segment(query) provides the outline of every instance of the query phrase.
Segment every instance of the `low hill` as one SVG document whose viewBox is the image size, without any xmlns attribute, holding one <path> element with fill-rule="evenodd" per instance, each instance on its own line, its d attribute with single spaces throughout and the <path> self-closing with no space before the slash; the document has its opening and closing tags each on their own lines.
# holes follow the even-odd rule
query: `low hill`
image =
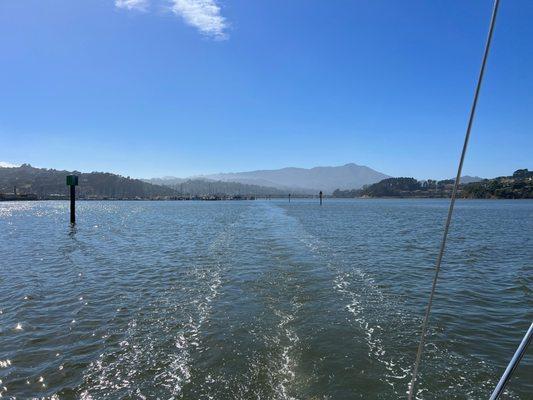
<svg viewBox="0 0 533 400">
<path fill-rule="evenodd" d="M 151 184 L 140 180 L 109 173 L 99 172 L 83 173 L 75 171 L 62 171 L 51 169 L 35 168 L 28 164 L 24 164 L 19 167 L 0 167 L 0 193 L 13 193 L 15 186 L 18 194 L 36 194 L 38 198 L 60 198 L 68 195 L 68 188 L 66 184 L 66 175 L 74 174 L 79 176 L 79 185 L 77 192 L 78 198 L 120 198 L 124 199 L 137 198 L 152 198 L 173 196 L 180 195 L 177 191 L 169 187 Z"/>
<path fill-rule="evenodd" d="M 454 179 L 443 180 L 441 181 L 431 180 L 419 181 L 413 178 L 405 177 L 399 178 L 388 178 L 374 184 L 366 186 L 362 189 L 344 190 L 334 190 L 333 196 L 342 198 L 365 197 L 414 197 L 433 198 L 450 197 L 453 189 Z M 508 176 L 489 179 L 476 180 L 469 183 L 461 184 L 459 188 L 458 197 L 465 198 L 473 198 L 486 199 L 495 198 L 518 199 L 533 198 L 533 172 L 523 169 L 515 171 L 512 176 Z"/>
<path fill-rule="evenodd" d="M 526 169 L 521 169 L 514 172 L 512 176 L 499 177 L 492 179 L 486 179 L 481 181 L 468 184 L 463 186 L 461 193 L 461 197 L 468 198 L 495 198 L 518 199 L 529 199 L 533 198 L 533 172 Z"/>
</svg>

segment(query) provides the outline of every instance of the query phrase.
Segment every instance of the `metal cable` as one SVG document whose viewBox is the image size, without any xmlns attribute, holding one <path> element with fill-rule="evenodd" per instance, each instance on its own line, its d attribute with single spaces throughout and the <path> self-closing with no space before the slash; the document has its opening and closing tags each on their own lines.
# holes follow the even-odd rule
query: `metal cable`
<svg viewBox="0 0 533 400">
<path fill-rule="evenodd" d="M 499 0 L 494 0 L 494 2 L 490 24 L 483 57 L 471 109 L 462 150 L 459 163 L 456 177 L 453 188 L 452 194 L 439 252 L 436 263 L 435 272 L 430 295 L 423 322 L 421 335 L 408 394 L 408 400 L 412 400 L 415 390 L 415 386 L 422 353 L 423 351 L 430 313 L 435 292 L 439 273 L 444 252 L 455 203 L 456 197 L 468 144 L 473 123 L 479 94 L 491 43 L 499 4 Z"/>
</svg>

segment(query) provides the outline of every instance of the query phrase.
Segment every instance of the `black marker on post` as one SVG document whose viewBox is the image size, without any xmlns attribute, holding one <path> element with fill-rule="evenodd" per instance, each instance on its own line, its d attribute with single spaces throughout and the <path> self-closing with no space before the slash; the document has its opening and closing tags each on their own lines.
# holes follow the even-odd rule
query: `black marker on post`
<svg viewBox="0 0 533 400">
<path fill-rule="evenodd" d="M 75 224 L 75 188 L 78 184 L 78 176 L 74 175 L 68 175 L 66 178 L 66 183 L 70 188 L 70 222 L 71 224 Z"/>
<path fill-rule="evenodd" d="M 323 197 L 323 193 L 321 190 L 319 193 L 320 205 L 322 205 Z"/>
<path fill-rule="evenodd" d="M 291 201 L 291 195 L 289 192 L 288 197 L 289 204 Z"/>
</svg>

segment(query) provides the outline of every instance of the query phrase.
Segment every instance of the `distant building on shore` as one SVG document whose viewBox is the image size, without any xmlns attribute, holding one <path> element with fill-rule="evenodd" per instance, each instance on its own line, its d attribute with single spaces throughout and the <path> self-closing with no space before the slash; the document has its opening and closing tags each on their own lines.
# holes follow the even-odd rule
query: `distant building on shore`
<svg viewBox="0 0 533 400">
<path fill-rule="evenodd" d="M 17 188 L 15 185 L 13 188 L 13 193 L 0 193 L 0 201 L 7 201 L 28 200 L 37 200 L 38 198 L 36 194 L 21 194 L 17 193 Z"/>
<path fill-rule="evenodd" d="M 36 194 L 28 194 L 4 193 L 0 193 L 0 201 L 15 201 L 32 200 L 36 200 L 38 199 Z"/>
</svg>

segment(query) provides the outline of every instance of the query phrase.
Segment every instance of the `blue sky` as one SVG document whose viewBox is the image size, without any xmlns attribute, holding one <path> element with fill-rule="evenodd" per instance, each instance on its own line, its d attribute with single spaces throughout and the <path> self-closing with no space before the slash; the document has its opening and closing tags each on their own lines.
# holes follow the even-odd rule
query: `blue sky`
<svg viewBox="0 0 533 400">
<path fill-rule="evenodd" d="M 492 5 L 492 0 L 419 1 L 345 0 L 325 1 L 299 0 L 239 1 L 225 0 L 2 0 L 0 4 L 0 161 L 80 171 L 104 170 L 137 177 L 195 174 L 299 166 L 336 165 L 355 162 L 394 176 L 446 178 L 454 175 L 484 44 Z M 533 2 L 529 0 L 503 0 L 464 173 L 488 177 L 511 174 L 516 168 L 531 168 L 533 119 Z"/>
</svg>

